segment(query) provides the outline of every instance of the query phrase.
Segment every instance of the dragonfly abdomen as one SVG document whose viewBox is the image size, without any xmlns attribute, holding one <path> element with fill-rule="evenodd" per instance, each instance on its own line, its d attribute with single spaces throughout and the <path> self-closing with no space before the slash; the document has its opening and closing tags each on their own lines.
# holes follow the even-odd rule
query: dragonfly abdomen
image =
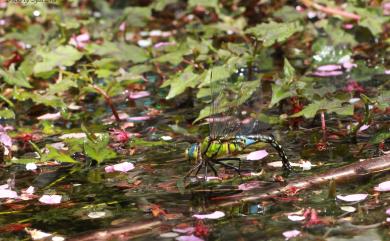
<svg viewBox="0 0 390 241">
<path fill-rule="evenodd" d="M 288 160 L 288 158 L 283 149 L 281 145 L 277 142 L 273 136 L 268 136 L 259 134 L 257 135 L 251 135 L 239 136 L 235 137 L 244 141 L 246 147 L 253 144 L 260 142 L 269 143 L 278 153 L 282 160 L 283 165 L 284 169 L 288 170 L 292 170 L 292 168 Z"/>
</svg>

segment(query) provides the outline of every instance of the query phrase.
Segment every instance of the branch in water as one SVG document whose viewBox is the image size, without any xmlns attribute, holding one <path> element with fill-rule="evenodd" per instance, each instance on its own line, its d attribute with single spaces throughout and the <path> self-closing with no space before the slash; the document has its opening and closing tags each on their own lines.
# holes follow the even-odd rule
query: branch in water
<svg viewBox="0 0 390 241">
<path fill-rule="evenodd" d="M 229 200 L 218 201 L 214 204 L 220 207 L 223 206 L 228 206 L 239 205 L 245 202 L 254 202 L 275 197 L 275 195 L 280 195 L 289 193 L 293 190 L 302 190 L 325 184 L 332 180 L 338 183 L 347 181 L 349 182 L 355 179 L 381 172 L 385 172 L 390 170 L 390 154 L 386 154 L 386 155 L 379 157 L 369 159 L 331 170 L 321 174 L 309 177 L 301 178 L 290 181 L 288 185 L 284 187 L 273 188 L 266 190 L 257 190 L 257 193 L 253 194 L 242 194 L 226 197 Z M 217 200 L 226 199 L 223 197 L 218 197 L 213 200 Z M 253 193 L 254 189 L 250 191 Z"/>
<path fill-rule="evenodd" d="M 111 98 L 104 90 L 99 87 L 95 85 L 92 85 L 93 88 L 103 96 L 106 102 L 109 106 L 110 107 L 113 114 L 116 120 L 116 122 L 120 123 L 121 121 L 117 111 L 113 103 L 112 102 Z"/>
<path fill-rule="evenodd" d="M 359 21 L 361 17 L 359 15 L 341 10 L 342 9 L 330 8 L 332 7 L 323 6 L 310 0 L 301 0 L 302 3 L 308 8 L 314 8 L 314 9 L 325 13 L 329 15 L 337 15 L 346 18 L 352 19 L 358 21 Z"/>
</svg>

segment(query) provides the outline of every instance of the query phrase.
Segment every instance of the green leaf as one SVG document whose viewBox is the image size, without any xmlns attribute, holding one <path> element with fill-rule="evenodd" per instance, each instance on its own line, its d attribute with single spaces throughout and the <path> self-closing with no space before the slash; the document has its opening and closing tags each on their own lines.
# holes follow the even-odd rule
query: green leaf
<svg viewBox="0 0 390 241">
<path fill-rule="evenodd" d="M 0 68 L 0 76 L 3 77 L 3 80 L 10 85 L 28 88 L 29 88 L 33 87 L 29 84 L 28 79 L 28 77 L 23 71 L 19 70 L 15 71 L 15 66 L 12 64 L 8 70 L 7 70 Z"/>
<path fill-rule="evenodd" d="M 375 134 L 370 140 L 370 143 L 375 144 L 377 144 L 390 138 L 390 132 L 388 131 L 383 131 L 385 132 L 380 132 Z"/>
<path fill-rule="evenodd" d="M 69 78 L 65 78 L 60 81 L 54 84 L 50 85 L 48 89 L 47 90 L 47 94 L 52 95 L 62 93 L 72 87 L 77 87 L 77 86 L 76 82 Z"/>
<path fill-rule="evenodd" d="M 105 160 L 111 159 L 116 157 L 116 153 L 108 147 L 109 141 L 109 135 L 107 134 L 103 134 L 96 137 L 98 138 L 95 141 L 88 139 L 84 142 L 84 150 L 87 156 L 95 160 L 100 164 L 101 163 Z"/>
<path fill-rule="evenodd" d="M 15 113 L 11 110 L 7 108 L 2 107 L 4 108 L 0 109 L 0 119 L 15 119 Z"/>
<path fill-rule="evenodd" d="M 282 100 L 284 99 L 292 96 L 295 95 L 295 91 L 291 91 L 290 89 L 286 89 L 284 86 L 277 84 L 272 84 L 272 95 L 271 102 L 269 105 L 269 107 L 271 107 L 278 103 Z"/>
<path fill-rule="evenodd" d="M 149 56 L 147 51 L 141 48 L 134 45 L 124 44 L 126 43 L 121 43 L 117 44 L 112 42 L 106 41 L 102 45 L 94 44 L 90 44 L 85 47 L 86 51 L 91 55 L 96 55 L 101 56 L 110 57 L 118 61 L 131 61 L 135 63 L 141 63 L 149 59 Z"/>
<path fill-rule="evenodd" d="M 249 34 L 252 34 L 259 39 L 263 41 L 263 46 L 267 47 L 271 46 L 276 42 L 280 43 L 286 40 L 295 33 L 303 30 L 303 28 L 298 22 L 284 23 L 277 23 L 272 21 L 269 23 L 265 23 L 259 24 L 254 27 L 247 29 L 245 32 Z"/>
<path fill-rule="evenodd" d="M 290 116 L 291 117 L 296 117 L 303 116 L 306 118 L 313 118 L 322 107 L 323 109 L 323 106 L 326 101 L 324 100 L 320 101 L 316 101 L 308 105 L 302 110 L 301 111 Z"/>
<path fill-rule="evenodd" d="M 170 90 L 167 96 L 166 95 L 166 99 L 170 99 L 184 92 L 185 90 L 186 89 L 190 87 L 193 88 L 199 84 L 200 83 L 200 79 L 198 74 L 193 73 L 193 69 L 192 66 L 188 66 L 182 73 L 167 81 L 170 86 Z M 168 84 L 164 85 L 165 86 Z"/>
<path fill-rule="evenodd" d="M 188 4 L 190 8 L 191 7 L 201 6 L 206 7 L 217 8 L 218 6 L 218 0 L 189 0 Z"/>
<path fill-rule="evenodd" d="M 49 152 L 45 154 L 42 155 L 41 160 L 41 161 L 45 162 L 50 160 L 54 160 L 59 162 L 70 163 L 78 163 L 78 162 L 68 155 L 64 153 L 61 152 L 50 145 L 46 145 L 46 149 L 47 148 Z"/>
<path fill-rule="evenodd" d="M 37 55 L 41 57 L 43 61 L 36 63 L 33 70 L 35 75 L 37 74 L 50 71 L 57 67 L 64 66 L 72 66 L 77 61 L 82 58 L 83 54 L 73 47 L 69 46 L 60 46 L 55 49 L 51 51 L 47 50 L 38 50 Z"/>
<path fill-rule="evenodd" d="M 291 65 L 288 60 L 288 59 L 285 58 L 284 61 L 284 66 L 283 70 L 284 76 L 284 81 L 285 83 L 289 83 L 293 81 L 295 76 L 295 69 Z"/>
</svg>

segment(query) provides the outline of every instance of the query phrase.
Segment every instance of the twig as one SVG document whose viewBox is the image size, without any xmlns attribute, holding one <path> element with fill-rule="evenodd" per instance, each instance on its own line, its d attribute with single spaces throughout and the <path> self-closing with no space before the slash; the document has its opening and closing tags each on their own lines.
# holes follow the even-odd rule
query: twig
<svg viewBox="0 0 390 241">
<path fill-rule="evenodd" d="M 228 206 L 239 205 L 245 202 L 255 202 L 261 200 L 273 198 L 277 195 L 287 194 L 293 190 L 302 190 L 325 184 L 332 180 L 333 180 L 337 183 L 348 181 L 349 182 L 354 179 L 374 174 L 374 173 L 390 171 L 390 154 L 388 154 L 383 156 L 364 160 L 364 161 L 354 163 L 346 166 L 331 170 L 321 174 L 309 177 L 301 178 L 291 181 L 286 187 L 271 188 L 267 190 L 257 190 L 257 194 L 252 191 L 248 194 L 244 194 L 236 195 L 224 198 L 229 200 L 216 201 L 215 205 L 220 206 Z M 213 198 L 215 200 L 221 200 L 223 198 Z"/>
<path fill-rule="evenodd" d="M 342 9 L 330 8 L 332 7 L 323 6 L 310 0 L 303 0 L 299 1 L 301 2 L 308 8 L 313 8 L 317 10 L 325 13 L 329 15 L 337 15 L 346 18 L 352 19 L 358 21 L 359 21 L 361 17 L 359 15 L 341 10 Z"/>
<path fill-rule="evenodd" d="M 115 106 L 113 105 L 111 97 L 102 89 L 99 87 L 95 85 L 92 85 L 93 88 L 103 96 L 106 102 L 109 106 L 110 107 L 112 112 L 114 116 L 116 121 L 119 123 L 121 122 L 121 120 L 119 116 L 117 111 L 116 110 Z"/>
</svg>

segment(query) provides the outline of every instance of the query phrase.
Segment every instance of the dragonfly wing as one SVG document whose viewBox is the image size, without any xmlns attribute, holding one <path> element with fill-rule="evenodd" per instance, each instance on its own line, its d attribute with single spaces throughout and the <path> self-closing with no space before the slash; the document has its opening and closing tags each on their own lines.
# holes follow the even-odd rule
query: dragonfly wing
<svg viewBox="0 0 390 241">
<path fill-rule="evenodd" d="M 210 117 L 208 120 L 210 124 L 210 134 L 212 138 L 232 138 L 242 131 L 243 128 L 248 130 L 252 129 L 251 125 L 255 123 L 243 122 L 249 117 L 253 111 L 253 105 L 258 111 L 260 107 L 256 107 L 260 98 L 260 84 L 261 86 L 260 78 L 249 81 L 242 69 L 228 78 L 222 80 L 210 82 L 210 87 L 212 99 Z"/>
</svg>

